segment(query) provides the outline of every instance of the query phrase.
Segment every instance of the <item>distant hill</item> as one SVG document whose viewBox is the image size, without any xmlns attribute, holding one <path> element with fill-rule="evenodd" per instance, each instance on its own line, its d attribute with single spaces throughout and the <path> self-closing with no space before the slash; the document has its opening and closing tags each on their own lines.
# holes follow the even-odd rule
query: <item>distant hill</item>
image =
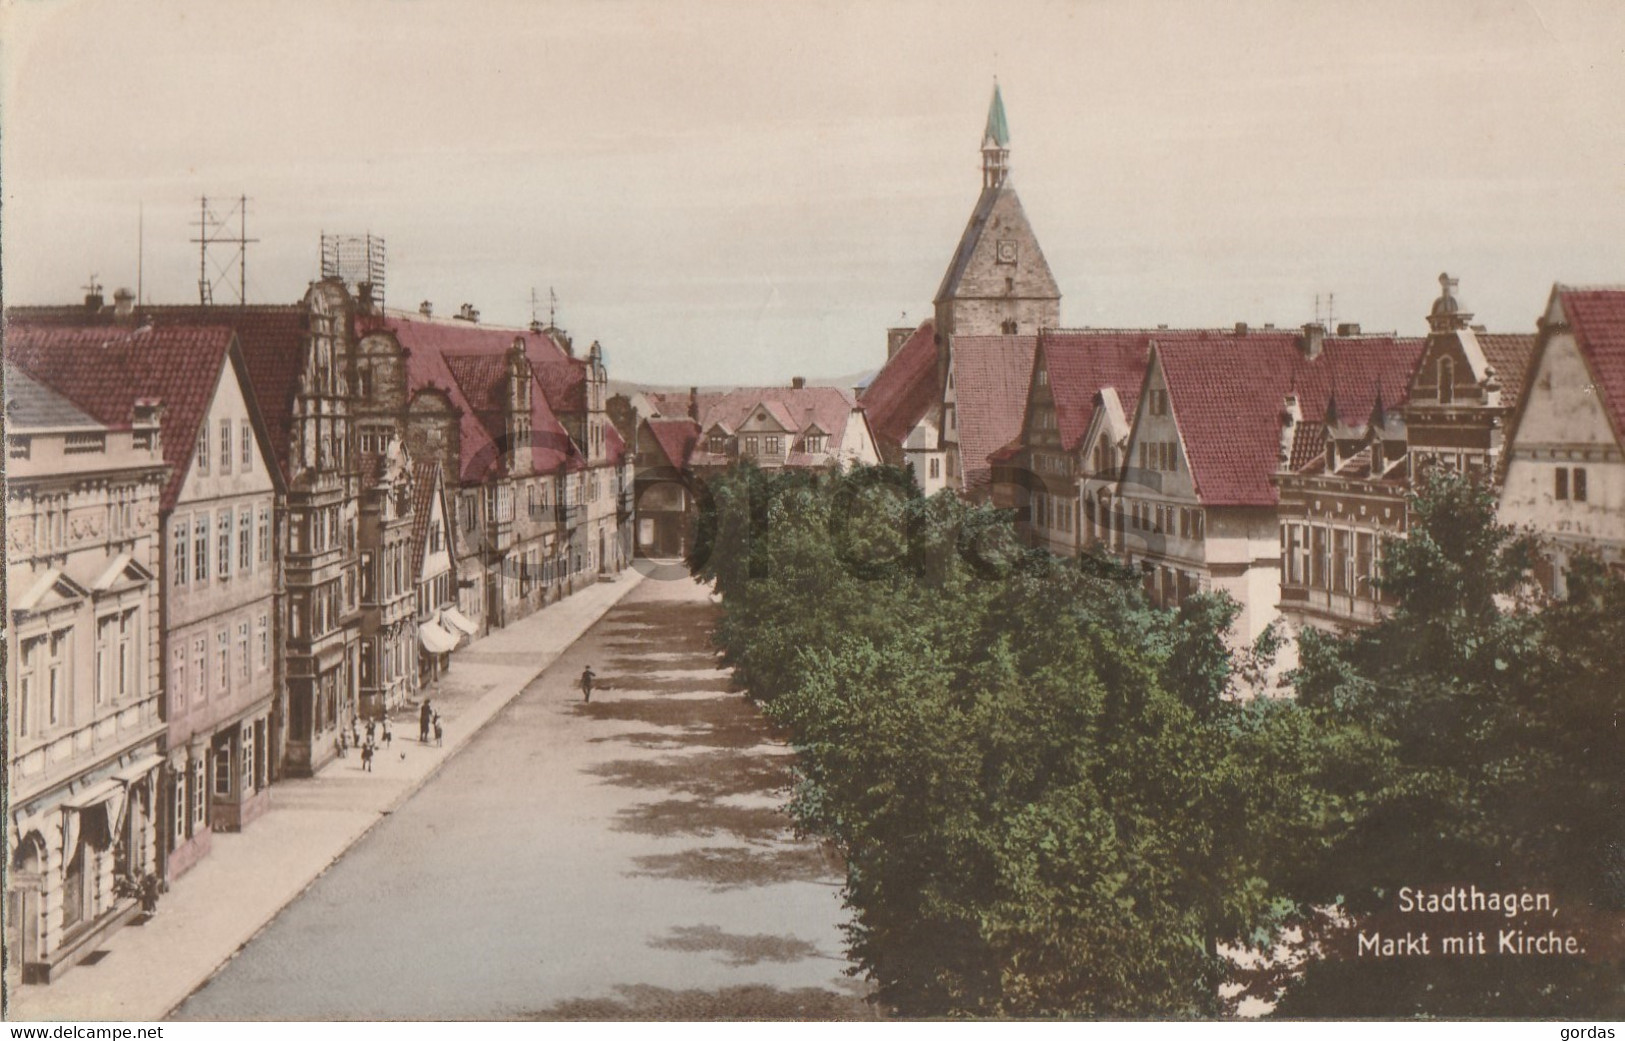
<svg viewBox="0 0 1625 1041">
<path fill-rule="evenodd" d="M 687 385 L 670 385 L 648 384 L 622 380 L 610 379 L 608 385 L 610 394 L 630 395 L 638 392 L 651 393 L 687 393 L 691 387 Z M 861 372 L 829 378 L 807 377 L 806 382 L 808 386 L 826 386 L 850 390 L 872 378 L 877 370 L 866 370 Z M 737 385 L 713 385 L 697 385 L 699 393 L 723 393 L 736 389 Z"/>
</svg>

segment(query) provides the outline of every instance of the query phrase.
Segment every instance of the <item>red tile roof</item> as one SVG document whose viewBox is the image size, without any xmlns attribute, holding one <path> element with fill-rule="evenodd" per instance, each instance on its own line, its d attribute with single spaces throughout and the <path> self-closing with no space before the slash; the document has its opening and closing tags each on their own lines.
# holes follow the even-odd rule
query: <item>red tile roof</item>
<svg viewBox="0 0 1625 1041">
<path fill-rule="evenodd" d="M 285 478 L 289 473 L 290 430 L 299 373 L 303 370 L 307 314 L 302 304 L 235 307 L 186 305 L 143 305 L 139 310 L 142 322 L 172 326 L 227 326 L 237 332 L 256 403 L 269 432 L 271 450 Z M 111 306 L 92 313 L 80 307 L 13 308 L 9 317 L 15 322 L 82 327 L 124 328 Z"/>
<path fill-rule="evenodd" d="M 1476 338 L 1488 364 L 1493 367 L 1502 388 L 1501 404 L 1513 409 L 1521 399 L 1534 351 L 1536 337 L 1532 334 L 1499 334 L 1477 333 Z"/>
<path fill-rule="evenodd" d="M 890 358 L 864 390 L 859 402 L 864 408 L 876 438 L 891 450 L 899 450 L 909 433 L 932 408 L 940 403 L 941 387 L 938 382 L 934 321 L 928 319 L 917 328 Z"/>
<path fill-rule="evenodd" d="M 444 391 L 461 411 L 459 481 L 476 484 L 501 465 L 500 446 L 505 435 L 504 402 L 507 354 L 516 339 L 522 340 L 540 392 L 531 394 L 532 461 L 537 471 L 547 473 L 580 469 L 586 462 L 553 411 L 553 400 L 546 392 L 544 374 L 556 374 L 561 368 L 584 368 L 584 363 L 569 358 L 549 334 L 525 330 L 501 329 L 469 323 L 426 321 L 392 315 L 364 317 L 359 323 L 359 335 L 388 332 L 404 347 L 410 392 L 432 388 Z"/>
<path fill-rule="evenodd" d="M 625 440 L 613 423 L 605 424 L 605 445 L 608 458 L 612 465 L 619 466 L 624 462 L 627 453 Z"/>
<path fill-rule="evenodd" d="M 721 421 L 731 431 L 736 431 L 757 406 L 767 406 L 782 423 L 797 436 L 815 422 L 829 436 L 827 451 L 833 455 L 841 450 L 848 419 L 857 402 L 848 390 L 830 387 L 794 387 L 773 386 L 740 388 L 722 395 L 702 414 L 700 428 L 705 431 Z"/>
<path fill-rule="evenodd" d="M 1199 497 L 1208 505 L 1274 505 L 1278 495 L 1270 476 L 1277 470 L 1284 399 L 1289 392 L 1297 395 L 1306 425 L 1324 421 L 1327 403 L 1334 397 L 1339 415 L 1368 418 L 1379 393 L 1389 408 L 1402 401 L 1425 342 L 1421 339 L 1376 336 L 1326 337 L 1321 353 L 1312 360 L 1299 346 L 1296 332 L 1176 334 L 1160 330 L 1153 335 L 1154 349 L 1168 386 L 1172 411 L 1179 428 Z"/>
<path fill-rule="evenodd" d="M 645 397 L 661 418 L 680 418 L 689 417 L 691 397 L 689 392 L 645 391 Z M 724 395 L 716 392 L 696 392 L 693 399 L 701 416 Z"/>
<path fill-rule="evenodd" d="M 410 567 L 413 583 L 421 579 L 427 533 L 433 510 L 434 497 L 440 478 L 440 465 L 437 460 L 413 462 L 412 498 L 413 520 L 409 543 Z"/>
<path fill-rule="evenodd" d="M 681 418 L 654 417 L 646 421 L 651 434 L 673 468 L 680 470 L 687 466 L 694 449 L 700 438 L 700 426 L 685 416 Z"/>
<path fill-rule="evenodd" d="M 137 328 L 106 324 L 34 323 L 14 315 L 8 324 L 5 346 L 6 360 L 37 381 L 58 392 L 102 424 L 113 429 L 130 429 L 137 399 L 156 399 L 164 405 L 161 427 L 164 461 L 171 469 L 161 496 L 161 509 L 166 512 L 174 506 L 196 448 L 199 425 L 205 418 L 235 335 L 229 326 L 153 323 Z"/>
<path fill-rule="evenodd" d="M 1611 420 L 1616 437 L 1625 442 L 1625 289 L 1569 289 L 1560 291 L 1563 313 L 1602 393 L 1603 404 Z"/>
<path fill-rule="evenodd" d="M 990 457 L 1020 434 L 1030 384 L 1037 339 L 1029 335 L 1000 336 L 954 336 L 951 342 L 956 418 L 964 490 L 974 492 L 991 483 Z"/>
<path fill-rule="evenodd" d="M 1161 333 L 1156 331 L 1060 330 L 1040 333 L 1039 347 L 1046 364 L 1050 390 L 1054 401 L 1058 429 L 1064 451 L 1077 451 L 1092 421 L 1100 392 L 1108 388 L 1114 389 L 1122 401 L 1132 402 L 1138 396 L 1148 362 L 1150 341 Z"/>
</svg>

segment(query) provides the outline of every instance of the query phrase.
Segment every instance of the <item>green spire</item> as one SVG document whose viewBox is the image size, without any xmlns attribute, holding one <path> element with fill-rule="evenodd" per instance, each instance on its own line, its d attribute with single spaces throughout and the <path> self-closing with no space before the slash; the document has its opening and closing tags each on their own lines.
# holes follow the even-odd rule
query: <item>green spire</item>
<svg viewBox="0 0 1625 1041">
<path fill-rule="evenodd" d="M 990 105 L 984 137 L 984 143 L 990 140 L 1001 149 L 1009 146 L 1009 134 L 1007 121 L 999 85 L 996 81 Z"/>
</svg>

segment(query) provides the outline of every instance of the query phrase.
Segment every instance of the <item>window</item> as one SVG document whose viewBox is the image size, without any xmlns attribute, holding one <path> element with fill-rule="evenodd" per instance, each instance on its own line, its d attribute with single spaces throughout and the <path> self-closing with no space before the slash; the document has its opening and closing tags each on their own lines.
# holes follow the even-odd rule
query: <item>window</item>
<svg viewBox="0 0 1625 1041">
<path fill-rule="evenodd" d="M 1585 468 L 1577 467 L 1572 470 L 1572 501 L 1581 502 L 1587 501 L 1587 473 Z"/>
<path fill-rule="evenodd" d="M 217 631 L 216 640 L 216 664 L 217 692 L 224 693 L 229 688 L 230 680 L 230 659 L 229 636 L 225 628 Z"/>
<path fill-rule="evenodd" d="M 261 672 L 270 667 L 270 644 L 269 617 L 267 613 L 262 613 L 258 618 L 256 624 L 256 634 L 258 645 L 258 667 Z"/>
<path fill-rule="evenodd" d="M 1555 499 L 1562 501 L 1567 500 L 1569 496 L 1569 469 L 1565 467 L 1557 467 L 1555 473 Z"/>
<path fill-rule="evenodd" d="M 708 453 L 719 455 L 726 453 L 726 439 L 721 435 L 713 434 L 708 437 Z"/>
<path fill-rule="evenodd" d="M 183 518 L 175 522 L 172 529 L 172 579 L 174 584 L 183 586 L 188 583 L 189 563 L 189 518 Z"/>
<path fill-rule="evenodd" d="M 225 474 L 231 473 L 232 465 L 232 420 L 222 418 L 219 422 L 220 432 L 220 473 Z"/>
<path fill-rule="evenodd" d="M 444 546 L 443 523 L 437 518 L 430 523 L 428 535 L 429 548 L 431 552 L 440 552 Z"/>
<path fill-rule="evenodd" d="M 934 456 L 929 459 L 929 475 L 930 479 L 935 480 L 940 478 L 941 462 L 939 458 Z"/>
<path fill-rule="evenodd" d="M 173 703 L 177 705 L 183 704 L 187 694 L 187 670 L 186 649 L 183 643 L 178 643 L 172 650 L 171 676 L 170 685 Z"/>
<path fill-rule="evenodd" d="M 807 435 L 806 442 L 806 451 L 809 453 L 820 453 L 825 451 L 825 436 L 820 434 Z"/>
<path fill-rule="evenodd" d="M 219 512 L 217 525 L 218 529 L 218 578 L 223 580 L 229 578 L 232 560 L 231 553 L 232 519 L 234 513 L 229 509 Z"/>
<path fill-rule="evenodd" d="M 1443 357 L 1438 360 L 1437 372 L 1438 390 L 1438 400 L 1443 404 L 1453 403 L 1454 381 L 1454 366 L 1453 359 L 1449 357 Z"/>
<path fill-rule="evenodd" d="M 208 474 L 210 470 L 210 451 L 209 428 L 207 421 L 200 424 L 195 452 L 195 457 L 197 469 L 200 474 Z"/>
<path fill-rule="evenodd" d="M 193 773 L 191 787 L 193 829 L 195 831 L 204 826 L 206 813 L 205 784 L 205 765 L 204 756 L 192 760 L 193 766 Z"/>
<path fill-rule="evenodd" d="M 237 628 L 237 647 L 238 667 L 237 671 L 239 683 L 246 685 L 250 681 L 251 668 L 250 645 L 250 626 L 248 621 L 240 622 Z"/>
<path fill-rule="evenodd" d="M 215 749 L 213 754 L 214 766 L 214 794 L 218 797 L 229 797 L 232 790 L 232 778 L 230 748 L 228 743 Z"/>
<path fill-rule="evenodd" d="M 255 728 L 254 723 L 245 723 L 241 730 L 240 743 L 241 775 L 243 791 L 248 791 L 254 789 L 255 736 L 254 732 Z"/>
<path fill-rule="evenodd" d="M 1037 385 L 1041 387 L 1047 386 L 1049 381 L 1048 376 L 1047 369 L 1043 367 L 1039 367 L 1036 372 L 1035 377 Z"/>
<path fill-rule="evenodd" d="M 244 575 L 251 571 L 253 560 L 252 550 L 253 546 L 253 519 L 251 507 L 243 507 L 238 514 L 238 571 Z"/>
<path fill-rule="evenodd" d="M 64 711 L 72 698 L 71 673 L 67 659 L 71 630 L 63 629 L 52 633 L 50 637 L 47 683 L 47 724 L 54 727 L 64 721 Z"/>
<path fill-rule="evenodd" d="M 32 733 L 37 683 L 36 670 L 47 638 L 42 636 L 21 641 L 21 663 L 19 669 L 19 685 L 17 709 L 17 725 L 19 735 L 26 737 Z"/>
<path fill-rule="evenodd" d="M 193 533 L 194 551 L 194 580 L 200 582 L 207 580 L 209 572 L 209 520 L 207 514 L 199 514 L 195 520 Z"/>
<path fill-rule="evenodd" d="M 1168 410 L 1167 390 L 1163 389 L 1153 389 L 1148 392 L 1148 406 L 1150 414 L 1158 416 L 1166 415 Z"/>
<path fill-rule="evenodd" d="M 205 698 L 207 678 L 207 637 L 199 635 L 193 640 L 193 663 L 194 671 L 192 679 L 194 700 L 201 701 Z"/>
<path fill-rule="evenodd" d="M 777 456 L 782 454 L 782 437 L 775 435 L 770 435 L 765 437 L 765 450 L 768 455 L 773 456 Z"/>
<path fill-rule="evenodd" d="M 263 564 L 269 562 L 271 549 L 271 510 L 269 506 L 262 506 L 259 511 L 258 520 L 258 562 Z"/>
<path fill-rule="evenodd" d="M 1376 577 L 1374 551 L 1374 535 L 1369 532 L 1359 532 L 1356 537 L 1355 573 L 1357 585 L 1355 591 L 1356 595 L 1368 598 L 1374 594 L 1373 581 Z"/>
<path fill-rule="evenodd" d="M 185 827 L 187 819 L 186 798 L 186 780 L 184 772 L 176 772 L 173 786 L 174 796 L 173 810 L 174 838 L 177 845 L 185 839 Z"/>
<path fill-rule="evenodd" d="M 755 456 L 759 454 L 759 438 L 755 436 L 746 436 L 744 439 L 744 454 Z"/>
<path fill-rule="evenodd" d="M 244 474 L 251 472 L 254 441 L 252 437 L 250 422 L 245 419 L 240 422 L 240 437 L 241 469 Z"/>
</svg>

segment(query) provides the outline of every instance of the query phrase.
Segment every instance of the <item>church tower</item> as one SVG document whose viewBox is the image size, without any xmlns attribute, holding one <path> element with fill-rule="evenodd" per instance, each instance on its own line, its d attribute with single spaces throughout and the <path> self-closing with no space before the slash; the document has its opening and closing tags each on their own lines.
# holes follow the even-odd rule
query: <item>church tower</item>
<svg viewBox="0 0 1625 1041">
<path fill-rule="evenodd" d="M 995 84 L 981 147 L 983 161 L 981 194 L 935 298 L 935 329 L 938 343 L 939 375 L 945 374 L 949 339 L 957 335 L 1036 334 L 1039 329 L 1059 326 L 1060 292 L 1009 179 L 1009 131 L 1000 87 Z"/>
</svg>

